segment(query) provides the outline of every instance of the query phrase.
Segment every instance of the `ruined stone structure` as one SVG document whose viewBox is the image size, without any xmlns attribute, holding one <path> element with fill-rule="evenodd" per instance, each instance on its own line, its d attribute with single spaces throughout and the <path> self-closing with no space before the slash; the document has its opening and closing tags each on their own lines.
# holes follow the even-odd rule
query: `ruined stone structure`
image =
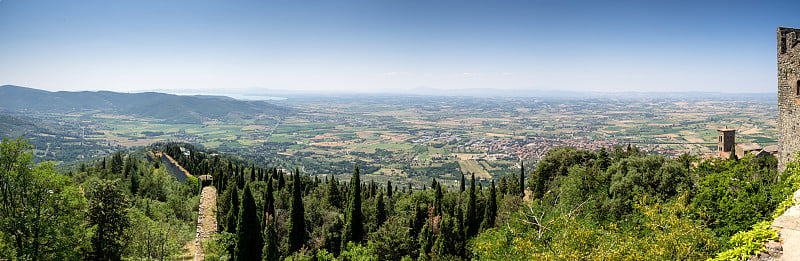
<svg viewBox="0 0 800 261">
<path fill-rule="evenodd" d="M 800 29 L 778 27 L 777 33 L 778 103 L 779 107 L 778 118 L 779 171 L 783 171 L 788 161 L 792 159 L 793 155 L 800 150 L 800 36 Z"/>
</svg>

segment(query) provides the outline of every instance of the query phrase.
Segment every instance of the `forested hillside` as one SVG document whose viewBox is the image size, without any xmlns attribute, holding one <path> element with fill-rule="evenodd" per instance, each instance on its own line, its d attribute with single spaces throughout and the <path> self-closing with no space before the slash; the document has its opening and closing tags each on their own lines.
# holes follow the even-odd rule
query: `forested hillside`
<svg viewBox="0 0 800 261">
<path fill-rule="evenodd" d="M 19 113 L 64 113 L 90 111 L 115 114 L 129 115 L 161 119 L 166 123 L 199 123 L 212 120 L 221 120 L 226 118 L 239 119 L 253 118 L 260 115 L 281 116 L 291 113 L 290 109 L 275 105 L 262 101 L 243 101 L 225 97 L 215 96 L 183 96 L 161 93 L 150 92 L 140 93 L 122 93 L 106 91 L 96 91 L 68 92 L 64 91 L 54 92 L 10 85 L 0 86 L 0 111 Z"/>
<path fill-rule="evenodd" d="M 471 260 L 657 260 L 731 258 L 749 255 L 775 233 L 763 226 L 792 201 L 785 200 L 798 186 L 795 164 L 783 173 L 777 173 L 775 158 L 718 159 L 701 161 L 686 154 L 676 159 L 643 155 L 634 147 L 589 151 L 564 147 L 553 149 L 534 166 L 524 166 L 517 174 L 503 177 L 497 181 L 479 182 L 468 172 L 456 188 L 449 189 L 434 178 L 423 190 L 412 190 L 403 184 L 381 183 L 362 179 L 357 164 L 351 173 L 317 176 L 303 175 L 299 168 L 285 169 L 274 166 L 261 166 L 185 144 L 161 143 L 147 149 L 167 153 L 192 174 L 213 176 L 213 181 L 203 184 L 192 178 L 180 184 L 157 161 L 149 162 L 144 150 L 97 159 L 66 173 L 58 173 L 47 163 L 32 165 L 28 146 L 21 140 L 5 140 L 0 150 L 0 218 L 0 258 L 51 260 L 176 258 L 191 255 L 181 247 L 192 242 L 197 215 L 198 195 L 201 185 L 216 186 L 218 193 L 217 207 L 218 233 L 203 246 L 207 260 Z"/>
<path fill-rule="evenodd" d="M 208 258 L 241 258 L 240 254 L 260 251 L 267 260 L 278 257 L 296 260 L 393 260 L 408 259 L 431 260 L 483 259 L 540 260 L 565 259 L 614 260 L 626 259 L 637 260 L 707 259 L 724 252 L 723 256 L 748 255 L 760 247 L 760 241 L 775 235 L 772 231 L 754 239 L 736 235 L 755 227 L 763 229 L 763 221 L 773 219 L 773 213 L 798 185 L 792 169 L 782 174 L 777 173 L 775 158 L 718 159 L 702 161 L 687 155 L 674 159 L 645 155 L 630 147 L 596 152 L 563 147 L 552 150 L 529 172 L 523 168 L 518 175 L 503 177 L 496 182 L 477 183 L 471 175 L 464 176 L 458 189 L 448 189 L 434 179 L 422 190 L 413 190 L 398 184 L 380 184 L 360 178 L 359 167 L 355 166 L 349 180 L 298 175 L 298 168 L 285 173 L 281 170 L 231 164 L 226 166 L 217 159 L 195 154 L 183 157 L 176 148 L 166 150 L 191 168 L 212 174 L 219 192 L 220 233 L 210 247 Z"/>
</svg>

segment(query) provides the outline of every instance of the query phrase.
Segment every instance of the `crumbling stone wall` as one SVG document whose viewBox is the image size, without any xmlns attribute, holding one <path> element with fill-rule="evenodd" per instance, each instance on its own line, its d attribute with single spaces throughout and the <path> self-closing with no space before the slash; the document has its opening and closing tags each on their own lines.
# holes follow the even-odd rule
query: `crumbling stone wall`
<svg viewBox="0 0 800 261">
<path fill-rule="evenodd" d="M 778 157 L 779 161 L 779 170 L 784 171 L 786 164 L 796 152 L 800 151 L 800 87 L 800 45 L 800 29 L 778 27 L 777 31 L 778 99 L 779 110 L 778 117 L 779 153 Z"/>
<path fill-rule="evenodd" d="M 185 182 L 188 176 L 193 176 L 181 166 L 173 159 L 165 153 L 161 153 L 161 160 L 162 164 L 166 169 L 167 172 L 175 177 L 180 182 Z"/>
</svg>

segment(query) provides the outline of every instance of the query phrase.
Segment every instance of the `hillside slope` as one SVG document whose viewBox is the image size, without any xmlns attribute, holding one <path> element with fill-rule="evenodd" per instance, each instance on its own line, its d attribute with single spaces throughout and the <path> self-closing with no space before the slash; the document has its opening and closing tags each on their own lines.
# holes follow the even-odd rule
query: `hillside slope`
<svg viewBox="0 0 800 261">
<path fill-rule="evenodd" d="M 93 111 L 153 118 L 163 119 L 165 123 L 198 123 L 209 120 L 238 119 L 244 119 L 262 116 L 283 116 L 291 113 L 290 109 L 262 101 L 242 101 L 224 97 L 204 96 L 183 96 L 170 94 L 150 92 L 140 93 L 124 93 L 105 91 L 89 92 L 91 91 L 71 92 L 62 91 L 53 92 L 11 85 L 0 86 L 0 111 L 15 113 L 45 113 L 54 112 L 63 113 L 83 111 Z"/>
</svg>

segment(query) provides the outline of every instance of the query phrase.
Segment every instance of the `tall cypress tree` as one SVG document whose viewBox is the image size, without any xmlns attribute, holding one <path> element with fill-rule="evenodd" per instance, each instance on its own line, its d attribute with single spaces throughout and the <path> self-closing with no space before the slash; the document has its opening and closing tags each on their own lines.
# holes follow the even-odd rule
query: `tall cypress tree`
<svg viewBox="0 0 800 261">
<path fill-rule="evenodd" d="M 361 195 L 360 172 L 357 164 L 356 163 L 350 183 L 350 187 L 348 197 L 348 203 L 346 215 L 345 231 L 342 237 L 342 249 L 345 249 L 348 242 L 353 242 L 360 243 L 363 237 L 363 218 L 361 208 Z"/>
<path fill-rule="evenodd" d="M 339 184 L 335 177 L 332 177 L 330 181 L 328 181 L 327 186 L 327 200 L 330 205 L 338 209 L 342 208 L 342 198 L 341 193 L 339 189 Z"/>
<path fill-rule="evenodd" d="M 237 220 L 240 206 L 239 207 L 239 202 L 238 189 L 232 185 L 228 187 L 231 191 L 230 198 L 230 202 L 227 216 L 226 217 L 226 232 L 234 234 L 236 233 L 237 224 Z"/>
<path fill-rule="evenodd" d="M 285 186 L 285 176 L 281 171 L 278 175 L 278 190 L 282 190 Z"/>
<path fill-rule="evenodd" d="M 387 196 L 388 198 L 392 198 L 392 192 L 393 194 L 392 189 L 393 191 L 392 185 L 390 180 L 388 180 L 387 183 Z"/>
<path fill-rule="evenodd" d="M 384 223 L 387 217 L 386 209 L 382 193 L 379 191 L 376 196 L 377 197 L 376 204 L 376 217 L 377 225 L 379 226 Z"/>
<path fill-rule="evenodd" d="M 263 239 L 255 202 L 248 182 L 244 188 L 244 194 L 239 215 L 239 220 L 237 230 L 237 240 L 235 252 L 235 260 L 257 260 L 262 257 Z"/>
<path fill-rule="evenodd" d="M 442 205 L 443 197 L 443 193 L 440 183 L 439 185 L 434 178 L 433 182 L 434 190 L 434 205 L 435 209 L 434 210 L 437 215 L 443 213 L 443 203 Z"/>
<path fill-rule="evenodd" d="M 463 173 L 461 173 L 460 186 L 460 192 L 464 192 L 465 190 L 465 177 Z"/>
<path fill-rule="evenodd" d="M 520 162 L 520 174 L 519 185 L 519 191 L 522 197 L 524 197 L 525 193 L 525 175 L 524 164 L 521 160 Z"/>
<path fill-rule="evenodd" d="M 375 197 L 376 193 L 376 185 L 374 181 L 375 180 L 370 180 L 369 187 L 369 196 L 370 198 Z"/>
<path fill-rule="evenodd" d="M 304 208 L 302 200 L 302 183 L 299 176 L 299 171 L 296 170 L 293 176 L 293 181 L 290 222 L 288 230 L 289 230 L 289 249 L 288 254 L 298 250 L 303 246 L 305 239 L 305 231 Z"/>
<path fill-rule="evenodd" d="M 266 221 L 266 226 L 264 232 L 265 236 L 265 240 L 264 245 L 262 252 L 262 260 L 267 261 L 275 261 L 279 260 L 280 254 L 278 248 L 279 242 L 277 233 L 277 229 L 274 218 L 271 214 L 265 217 Z"/>
<path fill-rule="evenodd" d="M 482 230 L 490 228 L 494 226 L 496 215 L 497 210 L 496 197 L 496 191 L 494 181 L 492 181 L 492 185 L 490 189 L 489 198 L 485 209 L 483 221 L 481 225 Z"/>
<path fill-rule="evenodd" d="M 479 226 L 477 219 L 476 212 L 476 206 L 475 183 L 475 177 L 474 172 L 471 178 L 471 183 L 469 191 L 466 218 L 466 223 L 467 227 L 466 231 L 467 237 L 470 237 L 477 234 Z"/>
<path fill-rule="evenodd" d="M 264 197 L 264 212 L 261 216 L 266 217 L 268 213 L 270 217 L 275 215 L 275 203 L 273 189 L 273 185 L 272 178 L 268 176 L 267 181 L 267 186 L 266 191 Z"/>
</svg>

